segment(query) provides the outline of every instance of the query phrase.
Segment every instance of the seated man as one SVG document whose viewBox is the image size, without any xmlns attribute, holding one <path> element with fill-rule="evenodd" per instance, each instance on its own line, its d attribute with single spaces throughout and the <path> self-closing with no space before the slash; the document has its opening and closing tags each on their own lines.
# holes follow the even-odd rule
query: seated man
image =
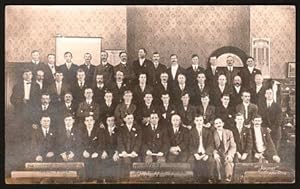
<svg viewBox="0 0 300 189">
<path fill-rule="evenodd" d="M 133 93 L 133 102 L 136 104 L 140 104 L 144 103 L 144 99 L 143 99 L 146 93 L 153 93 L 153 87 L 149 85 L 147 79 L 148 79 L 146 73 L 143 72 L 138 75 L 138 84 L 134 86 L 132 91 Z"/>
<path fill-rule="evenodd" d="M 236 152 L 236 143 L 235 143 L 232 131 L 223 128 L 224 124 L 224 123 L 220 118 L 216 118 L 214 122 L 214 126 L 216 129 L 213 133 L 215 148 L 214 153 L 213 151 L 213 156 L 216 162 L 217 180 L 219 183 L 222 179 L 222 173 L 221 169 L 224 165 L 225 171 L 225 182 L 231 182 L 233 171 L 233 165 L 234 167 L 233 159 Z"/>
<path fill-rule="evenodd" d="M 211 124 L 212 126 L 214 121 L 215 115 L 215 106 L 211 105 L 210 103 L 210 99 L 209 94 L 205 93 L 203 93 L 201 97 L 201 103 L 199 107 L 198 108 L 198 112 L 202 115 L 203 115 L 205 127 L 210 128 L 212 129 Z"/>
<path fill-rule="evenodd" d="M 134 162 L 139 161 L 140 156 L 140 152 L 142 141 L 142 134 L 141 127 L 138 125 L 134 123 L 134 117 L 132 113 L 129 113 L 125 115 L 124 120 L 125 124 L 124 125 L 119 127 L 120 129 L 117 141 L 117 149 L 119 153 L 119 157 L 122 157 L 121 160 L 122 167 L 121 172 L 121 178 L 127 178 L 129 177 L 129 173 L 130 167 L 133 161 Z"/>
<path fill-rule="evenodd" d="M 60 130 L 58 133 L 57 142 L 57 150 L 60 157 L 59 159 L 66 162 L 79 160 L 79 155 L 80 157 L 79 150 L 80 138 L 78 132 L 78 127 L 77 129 L 75 125 L 74 127 L 74 119 L 72 115 L 72 114 L 67 113 L 64 117 L 64 123 L 60 128 L 59 126 Z"/>
<path fill-rule="evenodd" d="M 170 97 L 169 93 L 162 93 L 161 95 L 161 99 L 162 103 L 158 106 L 158 110 L 161 121 L 164 122 L 164 125 L 169 125 L 170 123 L 171 114 L 175 113 L 175 111 L 176 107 L 172 104 L 170 104 Z"/>
<path fill-rule="evenodd" d="M 224 122 L 224 128 L 230 128 L 230 126 L 234 124 L 234 118 L 235 106 L 234 108 L 230 106 L 230 94 L 223 94 L 221 98 L 221 105 L 217 106 L 215 109 L 215 117 L 217 117 L 221 118 Z"/>
<path fill-rule="evenodd" d="M 189 140 L 188 129 L 183 127 L 182 125 L 180 116 L 177 114 L 173 114 L 171 117 L 171 124 L 167 129 L 168 137 L 170 141 L 170 147 L 167 154 L 166 159 L 167 157 L 167 162 L 186 162 L 188 158 L 189 154 L 188 149 L 188 144 Z"/>
<path fill-rule="evenodd" d="M 236 145 L 236 153 L 234 158 L 234 162 L 236 163 L 241 162 L 241 163 L 246 162 L 251 162 L 252 153 L 253 141 L 252 133 L 251 129 L 244 126 L 244 118 L 243 114 L 239 113 L 238 112 L 235 116 L 235 124 L 231 126 L 231 130 L 233 133 L 234 138 Z"/>
<path fill-rule="evenodd" d="M 120 128 L 116 126 L 115 121 L 113 114 L 109 114 L 111 115 L 108 115 L 104 122 L 105 126 L 102 128 L 100 132 L 103 132 L 105 136 L 105 148 L 101 156 L 102 162 L 102 164 L 100 168 L 101 170 L 101 175 L 104 179 L 108 179 L 115 180 L 118 178 L 119 158 L 119 153 L 117 149 L 117 140 Z"/>
<path fill-rule="evenodd" d="M 32 142 L 32 150 L 34 157 L 35 161 L 42 162 L 46 161 L 53 162 L 55 159 L 54 153 L 55 149 L 55 130 L 50 127 L 51 123 L 51 117 L 47 115 L 43 115 L 40 120 L 40 122 L 41 126 L 34 130 L 33 129 Z"/>
<path fill-rule="evenodd" d="M 272 161 L 278 163 L 280 162 L 280 158 L 277 154 L 277 152 L 275 146 L 268 130 L 266 127 L 262 127 L 262 118 L 260 115 L 256 115 L 252 121 L 253 125 L 252 131 L 253 133 L 253 161 L 256 162 L 267 162 Z"/>
<path fill-rule="evenodd" d="M 194 126 L 191 130 L 189 140 L 190 138 L 189 146 L 189 150 L 191 154 L 189 161 L 192 161 L 192 165 L 194 173 L 194 177 L 200 182 L 206 182 L 213 183 L 214 170 L 215 162 L 212 156 L 212 153 L 214 149 L 213 141 L 213 137 L 212 133 L 210 129 L 204 127 L 204 119 L 202 115 L 199 114 L 195 116 L 194 121 Z"/>
<path fill-rule="evenodd" d="M 149 123 L 150 117 L 150 113 L 154 111 L 157 111 L 157 107 L 153 104 L 153 97 L 151 93 L 147 92 L 144 96 L 144 102 L 139 104 L 140 105 L 140 109 L 139 107 L 137 117 L 137 122 L 141 125 L 145 125 Z"/>
<path fill-rule="evenodd" d="M 69 113 L 75 117 L 76 115 L 77 107 L 75 103 L 73 103 L 73 96 L 71 92 L 66 92 L 64 96 L 64 103 L 59 107 L 58 122 L 59 124 L 63 124 L 64 119 L 64 115 L 68 113 Z"/>
<path fill-rule="evenodd" d="M 150 113 L 150 121 L 148 125 L 147 123 L 143 131 L 143 139 L 142 152 L 145 156 L 145 161 L 146 163 L 155 162 L 165 162 L 166 158 L 165 157 L 169 147 L 169 141 L 168 136 L 166 132 L 166 128 L 159 121 L 159 117 L 157 112 L 154 111 Z"/>
<path fill-rule="evenodd" d="M 95 121 L 92 115 L 87 115 L 89 116 L 86 116 L 84 121 L 85 127 L 80 129 L 80 147 L 81 159 L 84 161 L 85 165 L 85 171 L 86 175 L 85 175 L 87 179 L 94 179 L 98 178 L 99 175 L 97 171 L 97 168 L 100 162 L 100 157 L 104 151 L 105 145 L 105 140 L 104 133 L 100 132 L 100 128 L 96 126 L 95 125 Z"/>
<path fill-rule="evenodd" d="M 116 105 L 113 99 L 114 99 L 113 94 L 111 91 L 106 90 L 104 96 L 104 101 L 100 104 L 99 105 L 100 109 L 99 118 L 100 123 L 105 123 L 108 115 L 112 115 L 113 114 L 116 107 Z"/>
<path fill-rule="evenodd" d="M 190 94 L 186 92 L 184 92 L 181 97 L 181 103 L 177 105 L 177 113 L 180 115 L 181 119 L 182 126 L 187 128 L 190 129 L 193 127 L 191 126 L 193 122 L 194 116 L 195 116 L 197 112 L 197 108 L 190 104 Z"/>
</svg>

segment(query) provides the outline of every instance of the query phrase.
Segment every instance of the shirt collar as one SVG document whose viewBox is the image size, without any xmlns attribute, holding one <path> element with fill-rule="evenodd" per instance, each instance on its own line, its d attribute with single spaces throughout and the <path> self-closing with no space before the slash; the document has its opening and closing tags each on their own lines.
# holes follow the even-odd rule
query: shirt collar
<svg viewBox="0 0 300 189">
<path fill-rule="evenodd" d="M 65 129 L 68 130 L 72 130 L 73 126 L 73 124 L 71 127 L 67 127 L 65 124 Z"/>
<path fill-rule="evenodd" d="M 39 60 L 37 61 L 32 60 L 32 63 L 37 64 L 39 64 L 40 61 Z"/>
<path fill-rule="evenodd" d="M 128 63 L 126 62 L 121 62 L 123 61 L 119 62 L 124 65 Z"/>
</svg>

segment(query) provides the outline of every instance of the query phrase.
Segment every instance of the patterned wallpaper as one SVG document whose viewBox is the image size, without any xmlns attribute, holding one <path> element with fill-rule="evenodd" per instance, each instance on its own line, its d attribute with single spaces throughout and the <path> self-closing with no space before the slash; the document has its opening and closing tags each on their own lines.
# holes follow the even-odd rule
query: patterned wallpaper
<svg viewBox="0 0 300 189">
<path fill-rule="evenodd" d="M 126 6 L 44 6 L 7 6 L 5 11 L 5 46 L 6 62 L 22 62 L 31 60 L 30 55 L 31 51 L 35 49 L 39 49 L 41 53 L 41 57 L 44 62 L 48 53 L 55 53 L 55 40 L 54 36 L 58 33 L 62 35 L 75 36 L 98 36 L 103 37 L 102 47 L 106 49 L 115 49 L 126 48 L 127 29 L 126 10 Z"/>
<path fill-rule="evenodd" d="M 207 59 L 212 52 L 217 49 L 224 46 L 235 46 L 250 54 L 249 38 L 250 34 L 250 27 L 249 6 L 159 6 L 146 6 L 148 7 L 139 6 L 137 7 L 129 7 L 127 11 L 128 29 L 127 34 L 128 38 L 127 47 L 129 54 L 129 60 L 137 59 L 137 54 L 138 48 L 143 47 L 147 49 L 149 58 L 154 51 L 159 51 L 161 56 L 161 61 L 165 64 L 169 64 L 169 55 L 175 52 L 178 56 L 178 62 L 186 68 L 191 62 L 191 55 L 197 53 L 202 64 L 206 63 Z"/>
<path fill-rule="evenodd" d="M 295 7 L 291 6 L 250 6 L 250 31 L 251 37 L 265 38 L 270 38 L 270 60 L 271 78 L 283 78 L 287 77 L 287 66 L 286 62 L 295 62 L 296 58 L 296 54 L 295 50 L 296 44 L 296 12 Z"/>
</svg>

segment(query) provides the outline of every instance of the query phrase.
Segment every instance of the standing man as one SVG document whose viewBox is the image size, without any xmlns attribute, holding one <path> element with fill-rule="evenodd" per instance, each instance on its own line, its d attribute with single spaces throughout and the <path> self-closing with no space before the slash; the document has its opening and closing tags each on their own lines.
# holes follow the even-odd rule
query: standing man
<svg viewBox="0 0 300 189">
<path fill-rule="evenodd" d="M 59 66 L 59 68 L 62 72 L 64 76 L 64 80 L 70 85 L 72 85 L 76 79 L 77 69 L 78 71 L 79 66 L 78 66 L 72 62 L 72 53 L 70 52 L 65 52 L 64 54 L 64 58 L 66 62 L 63 65 Z"/>
<path fill-rule="evenodd" d="M 198 72 L 197 79 L 196 77 L 197 82 L 193 89 L 194 90 L 193 95 L 194 93 L 192 100 L 191 98 L 191 103 L 196 106 L 200 105 L 201 101 L 201 98 L 202 94 L 207 93 L 205 94 L 210 94 L 210 90 L 211 88 L 206 83 L 206 77 L 204 73 L 205 72 L 200 72 L 199 74 Z"/>
<path fill-rule="evenodd" d="M 171 88 L 175 86 L 177 83 L 178 85 L 178 76 L 180 73 L 185 74 L 185 69 L 181 67 L 178 63 L 178 58 L 176 54 L 171 54 L 170 57 L 171 65 L 167 70 L 167 72 L 169 76 L 169 84 Z"/>
<path fill-rule="evenodd" d="M 84 56 L 84 63 L 78 67 L 80 68 L 85 72 L 86 78 L 87 83 L 93 84 L 91 83 L 94 81 L 93 78 L 95 71 L 95 67 L 97 67 L 91 64 L 92 57 L 91 53 L 85 53 Z"/>
<path fill-rule="evenodd" d="M 154 104 L 159 105 L 162 103 L 161 99 L 161 95 L 164 93 L 169 93 L 169 95 L 171 90 L 168 84 L 168 80 L 169 76 L 166 72 L 162 72 L 160 75 L 160 79 L 156 84 L 154 87 L 153 95 L 154 97 Z"/>
<path fill-rule="evenodd" d="M 237 74 L 238 76 L 239 72 L 238 68 L 235 68 L 234 65 L 234 60 L 233 56 L 229 55 L 228 57 L 227 55 L 227 61 L 226 59 L 227 67 L 223 69 L 222 68 L 222 73 L 226 76 L 227 82 L 230 88 L 231 88 L 233 83 L 233 79 Z"/>
<path fill-rule="evenodd" d="M 246 91 L 245 90 L 242 94 L 242 103 L 237 105 L 236 107 L 236 111 L 238 114 L 238 112 L 243 114 L 245 119 L 245 126 L 249 128 L 250 128 L 250 124 L 254 117 L 258 112 L 258 107 L 254 104 L 251 103 L 250 100 L 251 97 L 250 92 Z"/>
<path fill-rule="evenodd" d="M 227 84 L 227 80 L 225 75 L 224 74 L 220 74 L 218 77 L 218 82 L 217 86 L 214 87 L 211 92 L 212 96 L 212 101 L 211 101 L 213 105 L 218 106 L 222 103 L 221 102 L 220 100 L 223 94 L 230 94 L 231 92 L 231 88 Z"/>
<path fill-rule="evenodd" d="M 159 62 L 160 58 L 160 56 L 158 52 L 154 52 L 152 57 L 152 61 L 154 66 L 154 81 L 153 85 L 155 86 L 157 84 L 161 82 L 160 77 L 163 72 L 166 72 L 167 68 L 165 65 Z"/>
<path fill-rule="evenodd" d="M 204 73 L 205 71 L 205 69 L 200 66 L 199 63 L 199 56 L 197 54 L 193 54 L 192 57 L 192 65 L 188 68 L 186 69 L 187 81 L 188 85 L 193 86 L 195 86 L 197 82 L 197 77 L 199 73 Z"/>
<path fill-rule="evenodd" d="M 232 91 L 230 99 L 231 99 L 230 104 L 230 106 L 235 107 L 239 104 L 242 103 L 242 98 L 241 100 L 242 92 L 246 90 L 243 86 L 242 83 L 243 83 L 241 77 L 239 75 L 235 75 L 237 76 L 234 76 L 232 90 L 230 91 Z"/>
<path fill-rule="evenodd" d="M 124 75 L 124 82 L 131 86 L 134 83 L 132 83 L 135 79 L 135 72 L 134 72 L 132 64 L 128 63 L 127 62 L 127 53 L 124 51 L 123 51 L 119 53 L 119 58 L 120 56 L 121 62 L 119 64 L 114 67 L 114 73 L 116 76 L 117 71 L 122 71 Z"/>
<path fill-rule="evenodd" d="M 97 67 L 96 65 L 95 72 L 93 78 L 94 78 L 93 81 L 95 81 L 96 77 L 98 74 L 103 75 L 103 79 L 105 82 L 105 84 L 108 84 L 115 79 L 113 78 L 114 74 L 114 70 L 113 66 L 109 63 L 107 62 L 108 54 L 106 51 L 101 51 L 101 62 Z"/>
<path fill-rule="evenodd" d="M 206 84 L 212 88 L 216 86 L 217 86 L 218 82 L 217 83 L 220 70 L 217 66 L 217 57 L 214 56 L 209 58 L 209 62 L 208 66 L 205 71 L 206 79 L 207 77 Z"/>
<path fill-rule="evenodd" d="M 46 91 L 47 87 L 48 87 L 44 79 L 44 71 L 42 69 L 38 69 L 37 68 L 36 73 L 35 81 L 39 89 L 38 94 L 39 95 Z"/>
<path fill-rule="evenodd" d="M 243 83 L 243 87 L 245 87 L 248 91 L 251 88 L 253 88 L 255 84 L 255 75 L 258 74 L 262 74 L 260 70 L 254 67 L 256 66 L 256 65 L 253 57 L 248 57 L 246 61 L 246 66 L 242 68 L 241 72 L 239 74 L 242 78 Z"/>
<path fill-rule="evenodd" d="M 43 71 L 44 71 L 45 84 L 46 82 L 48 87 L 50 85 L 53 83 L 54 83 L 55 79 L 55 73 L 57 72 L 58 68 L 56 65 L 55 60 L 55 54 L 48 54 L 47 58 L 47 62 Z"/>
<path fill-rule="evenodd" d="M 45 64 L 40 61 L 40 54 L 38 50 L 33 50 L 31 53 L 31 59 L 32 59 L 30 63 L 26 64 L 25 67 L 26 68 L 30 69 L 32 72 L 33 73 L 35 74 L 37 69 L 41 69 L 43 70 L 45 66 L 43 65 Z"/>
<path fill-rule="evenodd" d="M 96 84 L 93 85 L 93 90 L 95 95 L 94 96 L 94 100 L 99 104 L 103 103 L 104 101 L 104 95 L 106 90 L 108 90 L 108 88 L 104 81 L 104 75 L 99 73 L 99 74 L 96 75 Z"/>
<path fill-rule="evenodd" d="M 267 88 L 265 84 L 264 86 L 263 79 L 263 78 L 262 74 L 256 74 L 255 77 L 255 82 L 254 86 L 250 89 L 251 91 L 251 102 L 259 107 L 260 105 L 264 104 L 265 100 L 265 92 Z"/>
<path fill-rule="evenodd" d="M 92 87 L 89 85 L 92 83 L 88 83 L 86 80 L 86 76 L 84 71 L 80 68 L 77 71 L 76 77 L 76 81 L 74 82 L 73 80 L 73 85 L 71 85 L 71 90 L 74 98 L 74 102 L 78 104 L 84 101 L 84 93 L 85 89 Z"/>
</svg>

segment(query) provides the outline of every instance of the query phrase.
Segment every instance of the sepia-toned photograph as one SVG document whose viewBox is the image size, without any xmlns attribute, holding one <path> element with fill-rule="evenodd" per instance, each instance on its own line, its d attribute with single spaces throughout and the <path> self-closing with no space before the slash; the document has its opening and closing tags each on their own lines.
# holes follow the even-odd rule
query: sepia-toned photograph
<svg viewBox="0 0 300 189">
<path fill-rule="evenodd" d="M 296 127 L 296 6 L 289 5 L 77 5 L 6 5 L 5 10 L 5 134 L 5 172 L 5 184 L 275 184 L 295 184 Z"/>
</svg>

